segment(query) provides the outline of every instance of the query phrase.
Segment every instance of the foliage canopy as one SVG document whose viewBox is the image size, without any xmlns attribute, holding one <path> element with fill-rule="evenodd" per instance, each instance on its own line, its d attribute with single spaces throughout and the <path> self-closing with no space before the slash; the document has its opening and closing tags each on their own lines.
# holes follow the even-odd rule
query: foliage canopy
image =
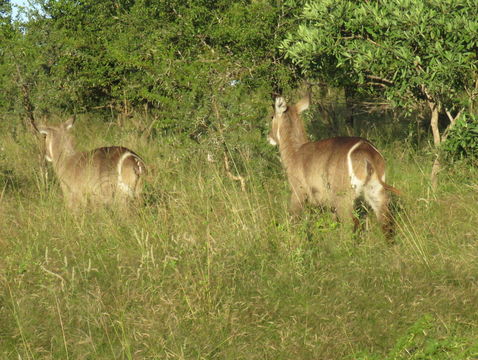
<svg viewBox="0 0 478 360">
<path fill-rule="evenodd" d="M 163 129 L 191 130 L 211 114 L 211 98 L 238 103 L 243 96 L 259 92 L 263 95 L 277 88 L 291 88 L 296 80 L 293 68 L 281 61 L 278 45 L 288 31 L 294 27 L 300 1 L 178 1 L 112 1 L 35 0 L 38 11 L 30 10 L 28 21 L 14 24 L 17 30 L 15 42 L 5 46 L 9 57 L 5 62 L 11 66 L 18 65 L 24 82 L 28 84 L 32 101 L 39 114 L 60 110 L 68 113 L 105 110 L 128 115 L 134 109 L 146 109 L 158 118 L 157 126 Z M 18 79 L 14 77 L 1 82 L 1 87 L 11 89 L 17 87 Z M 13 96 L 9 105 L 7 99 L 1 105 L 5 107 L 16 102 Z M 259 109 L 253 108 L 253 116 L 257 118 Z"/>
<path fill-rule="evenodd" d="M 289 35 L 282 45 L 288 56 L 304 73 L 338 85 L 357 85 L 360 91 L 384 97 L 394 105 L 412 108 L 421 100 L 427 99 L 451 109 L 470 105 L 477 95 L 478 65 L 478 9 L 476 2 L 468 0 L 429 0 L 355 1 L 349 0 L 343 1 L 321 0 L 307 2 L 302 13 L 302 22 L 297 31 Z"/>
</svg>

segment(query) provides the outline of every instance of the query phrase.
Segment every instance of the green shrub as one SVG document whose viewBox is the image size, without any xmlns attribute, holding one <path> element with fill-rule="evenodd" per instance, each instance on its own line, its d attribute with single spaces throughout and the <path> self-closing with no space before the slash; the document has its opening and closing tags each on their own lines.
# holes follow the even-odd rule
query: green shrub
<svg viewBox="0 0 478 360">
<path fill-rule="evenodd" d="M 474 161 L 478 158 L 478 117 L 474 115 L 464 115 L 459 118 L 453 128 L 449 131 L 449 135 L 443 145 L 443 149 L 450 160 L 459 160 L 466 159 Z"/>
<path fill-rule="evenodd" d="M 396 343 L 389 353 L 384 357 L 380 355 L 363 353 L 352 356 L 356 360 L 373 360 L 377 359 L 390 360 L 423 360 L 428 359 L 432 360 L 445 359 L 463 360 L 468 359 L 475 359 L 478 355 L 478 350 L 477 343 L 470 345 L 468 341 L 452 336 L 440 336 L 437 332 L 437 324 L 431 316 L 425 315 L 411 326 L 404 336 L 398 339 Z"/>
</svg>

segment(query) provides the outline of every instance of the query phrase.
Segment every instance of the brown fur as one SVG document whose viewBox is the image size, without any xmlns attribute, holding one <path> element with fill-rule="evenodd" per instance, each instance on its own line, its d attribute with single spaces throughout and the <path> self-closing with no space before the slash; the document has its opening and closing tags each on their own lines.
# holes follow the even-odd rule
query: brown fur
<svg viewBox="0 0 478 360">
<path fill-rule="evenodd" d="M 354 213 L 354 207 L 357 199 L 362 198 L 371 206 L 377 217 L 386 236 L 390 237 L 393 232 L 393 223 L 389 208 L 390 197 L 387 191 L 398 193 L 396 189 L 384 182 L 385 168 L 385 162 L 382 156 L 378 151 L 368 140 L 357 137 L 336 137 L 314 142 L 308 140 L 303 123 L 299 115 L 309 107 L 309 97 L 304 98 L 294 105 L 288 106 L 283 98 L 279 97 L 275 103 L 275 111 L 269 136 L 269 141 L 274 144 L 278 144 L 283 165 L 285 169 L 292 192 L 290 202 L 291 214 L 298 215 L 306 201 L 332 209 L 341 220 L 351 216 L 355 225 L 353 229 L 357 230 L 359 222 Z M 350 167 L 354 171 L 350 174 Z"/>
<path fill-rule="evenodd" d="M 46 160 L 51 161 L 55 172 L 59 180 L 67 205 L 72 208 L 85 205 L 88 201 L 96 205 L 117 203 L 124 204 L 133 199 L 139 199 L 141 192 L 141 177 L 145 170 L 145 166 L 143 160 L 131 150 L 119 146 L 98 148 L 87 152 L 79 152 L 75 150 L 74 140 L 69 131 L 73 125 L 74 120 L 70 120 L 58 126 L 38 126 L 38 130 L 45 135 Z"/>
</svg>

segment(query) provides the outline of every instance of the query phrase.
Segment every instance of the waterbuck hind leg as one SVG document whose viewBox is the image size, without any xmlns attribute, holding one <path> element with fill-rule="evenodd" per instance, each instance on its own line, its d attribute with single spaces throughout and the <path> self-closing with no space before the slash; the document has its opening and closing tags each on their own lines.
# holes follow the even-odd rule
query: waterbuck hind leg
<svg viewBox="0 0 478 360">
<path fill-rule="evenodd" d="M 136 201 L 138 204 L 142 203 L 143 199 L 143 195 L 142 191 L 143 181 L 142 177 L 139 176 L 135 185 L 134 194 L 135 203 Z"/>
<path fill-rule="evenodd" d="M 124 159 L 120 171 L 118 183 L 118 193 L 121 197 L 130 202 L 134 202 L 138 201 L 141 197 L 142 187 L 142 175 L 144 175 L 145 169 L 143 162 L 138 158 L 131 154 L 127 154 Z"/>
<path fill-rule="evenodd" d="M 364 196 L 366 201 L 372 208 L 381 227 L 383 233 L 385 237 L 389 243 L 393 243 L 393 238 L 395 233 L 394 224 L 394 220 L 390 210 L 390 196 L 383 186 L 377 183 L 373 183 L 365 189 Z"/>
<path fill-rule="evenodd" d="M 388 198 L 382 205 L 381 209 L 380 214 L 377 214 L 378 220 L 381 225 L 382 231 L 386 239 L 390 244 L 394 243 L 395 228 L 395 224 L 393 216 L 390 210 L 390 199 Z"/>
<path fill-rule="evenodd" d="M 353 231 L 354 235 L 362 234 L 365 230 L 365 218 L 359 214 L 357 210 L 354 210 L 351 215 L 353 223 Z"/>
</svg>

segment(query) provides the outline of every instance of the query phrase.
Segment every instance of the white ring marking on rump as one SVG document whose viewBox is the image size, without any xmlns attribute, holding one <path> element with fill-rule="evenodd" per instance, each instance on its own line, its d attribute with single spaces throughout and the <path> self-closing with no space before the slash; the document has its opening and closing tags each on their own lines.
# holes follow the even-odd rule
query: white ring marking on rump
<svg viewBox="0 0 478 360">
<path fill-rule="evenodd" d="M 362 142 L 363 141 L 359 141 L 354 145 L 353 145 L 347 154 L 347 157 L 348 171 L 351 183 L 352 188 L 354 189 L 357 195 L 361 194 L 363 186 L 364 186 L 364 182 L 357 177 L 354 172 L 353 167 L 351 155 L 355 150 Z"/>
<path fill-rule="evenodd" d="M 118 177 L 118 188 L 125 193 L 130 196 L 133 196 L 134 194 L 133 190 L 131 188 L 128 184 L 123 181 L 122 174 L 122 169 L 123 163 L 127 157 L 135 155 L 130 152 L 125 152 L 120 158 L 117 165 Z"/>
</svg>

